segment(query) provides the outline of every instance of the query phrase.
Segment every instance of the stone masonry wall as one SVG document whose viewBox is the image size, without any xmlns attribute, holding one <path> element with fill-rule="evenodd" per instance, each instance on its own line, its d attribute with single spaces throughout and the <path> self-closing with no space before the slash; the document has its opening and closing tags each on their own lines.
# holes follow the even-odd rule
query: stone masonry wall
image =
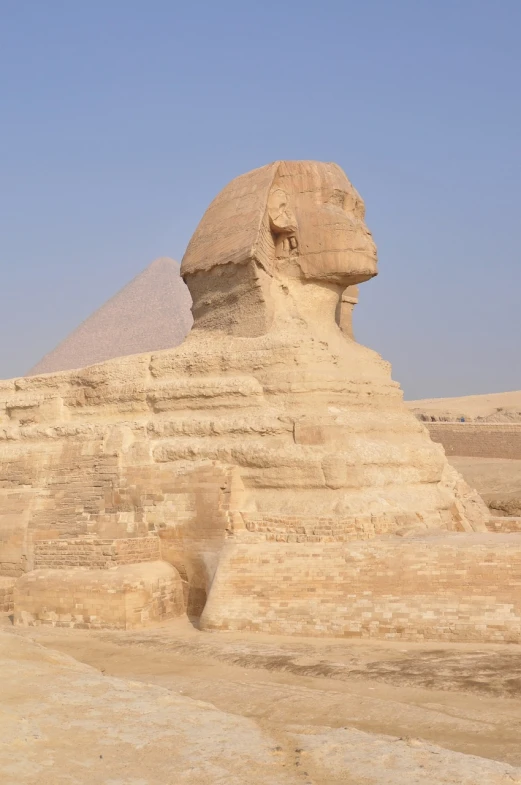
<svg viewBox="0 0 521 785">
<path fill-rule="evenodd" d="M 490 518 L 487 524 L 487 527 L 490 531 L 502 533 L 512 533 L 517 532 L 521 533 L 521 517 L 494 517 Z"/>
<path fill-rule="evenodd" d="M 432 440 L 442 444 L 448 457 L 452 455 L 468 457 L 500 458 L 509 459 L 521 459 L 521 424 L 502 424 L 453 423 L 438 422 L 425 424 L 429 431 Z"/>
<path fill-rule="evenodd" d="M 23 574 L 26 568 L 26 548 L 27 540 L 24 525 L 30 514 L 31 505 L 35 497 L 35 493 L 30 489 L 22 489 L 18 491 L 0 489 L 0 577 L 4 576 L 13 578 Z"/>
<path fill-rule="evenodd" d="M 133 629 L 181 615 L 185 607 L 182 583 L 176 569 L 162 561 L 152 561 L 147 563 L 117 566 L 110 570 L 68 569 L 40 569 L 27 573 L 18 580 L 14 587 L 14 624 L 22 626 L 33 626 L 44 625 L 85 629 Z"/>
<path fill-rule="evenodd" d="M 233 514 L 229 511 L 240 506 L 242 487 L 234 472 L 226 471 L 215 465 L 207 465 L 188 472 L 181 476 L 175 476 L 168 465 L 157 464 L 151 467 L 129 467 L 122 475 L 117 493 L 124 506 L 127 499 L 134 499 L 136 510 L 135 514 L 149 531 L 158 535 L 161 543 L 162 558 L 176 567 L 188 588 L 187 602 L 189 615 L 199 616 L 206 601 L 208 586 L 212 579 L 227 532 L 233 521 Z"/>
<path fill-rule="evenodd" d="M 261 513 L 244 512 L 242 515 L 246 529 L 267 541 L 304 543 L 333 542 L 351 542 L 357 540 L 367 540 L 411 527 L 420 528 L 451 528 L 455 526 L 450 510 L 431 515 L 427 521 L 420 514 L 388 515 L 377 515 L 353 516 L 344 518 L 323 516 L 324 517 L 273 515 L 269 516 Z"/>
<path fill-rule="evenodd" d="M 422 640 L 479 641 L 521 641 L 521 537 L 517 534 L 456 534 L 410 540 L 398 538 L 346 544 L 250 543 L 239 538 L 225 548 L 201 621 L 201 627 L 208 629 L 249 630 L 277 634 Z"/>
<path fill-rule="evenodd" d="M 159 538 L 154 536 L 149 537 L 105 540 L 95 538 L 63 540 L 54 539 L 35 541 L 34 550 L 35 569 L 64 569 L 74 567 L 85 567 L 91 569 L 106 569 L 118 565 L 155 561 L 161 559 Z"/>
<path fill-rule="evenodd" d="M 4 577 L 0 576 L 0 614 L 4 615 L 10 613 L 13 609 L 13 589 L 15 581 L 15 578 Z"/>
</svg>

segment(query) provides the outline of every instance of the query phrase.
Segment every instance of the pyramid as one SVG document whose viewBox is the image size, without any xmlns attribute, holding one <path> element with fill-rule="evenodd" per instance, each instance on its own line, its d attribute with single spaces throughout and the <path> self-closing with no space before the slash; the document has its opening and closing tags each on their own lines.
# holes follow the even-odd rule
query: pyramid
<svg viewBox="0 0 521 785">
<path fill-rule="evenodd" d="M 180 265 L 170 258 L 164 257 L 156 260 L 90 316 L 54 349 L 43 357 L 26 375 L 33 375 L 80 368 L 116 357 L 175 347 L 183 341 L 192 326 L 191 301 L 190 294 L 180 275 Z"/>
</svg>

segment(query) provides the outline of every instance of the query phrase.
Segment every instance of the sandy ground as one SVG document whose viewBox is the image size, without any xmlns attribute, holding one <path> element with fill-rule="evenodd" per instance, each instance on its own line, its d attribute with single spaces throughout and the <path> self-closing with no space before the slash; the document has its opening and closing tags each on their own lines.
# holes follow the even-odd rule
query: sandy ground
<svg viewBox="0 0 521 785">
<path fill-rule="evenodd" d="M 425 399 L 407 401 L 406 405 L 417 414 L 424 414 L 440 419 L 456 420 L 464 417 L 468 420 L 484 420 L 492 422 L 521 422 L 521 391 L 512 391 L 510 392 L 449 398 Z"/>
<path fill-rule="evenodd" d="M 49 628 L 14 629 L 15 635 L 29 638 L 96 668 L 98 672 L 168 689 L 173 694 L 208 702 L 223 712 L 255 721 L 256 726 L 287 747 L 287 729 L 297 725 L 332 730 L 347 728 L 404 738 L 419 737 L 451 750 L 521 766 L 521 645 L 419 644 L 288 638 L 237 633 L 201 633 L 187 621 L 178 620 L 147 631 L 132 632 L 84 631 Z"/>
<path fill-rule="evenodd" d="M 475 488 L 496 515 L 506 514 L 514 516 L 521 516 L 521 460 L 457 457 L 451 455 L 450 462 L 463 476 L 468 483 Z"/>
<path fill-rule="evenodd" d="M 128 637 L 95 641 L 96 636 L 70 637 L 67 644 L 117 671 L 130 672 L 134 679 L 117 677 L 35 642 L 28 636 L 0 630 L 0 780 L 3 785 L 290 785 L 521 785 L 521 768 L 506 763 L 458 752 L 416 737 L 369 733 L 343 721 L 365 715 L 364 724 L 381 726 L 394 714 L 393 731 L 401 726 L 400 711 L 404 707 L 413 712 L 409 725 L 431 715 L 426 727 L 450 723 L 457 744 L 465 744 L 465 738 L 511 718 L 503 748 L 508 748 L 517 729 L 518 716 L 503 705 L 503 715 L 485 716 L 488 706 L 458 708 L 435 704 L 398 703 L 382 693 L 373 698 L 364 697 L 363 677 L 357 691 L 355 672 L 327 687 L 328 670 L 349 667 L 325 647 L 318 647 L 314 658 L 279 641 L 266 644 L 233 640 L 215 639 L 208 650 L 200 636 L 171 625 L 161 633 L 132 640 Z M 187 697 L 186 692 L 203 693 L 204 701 Z M 243 667 L 236 661 L 244 658 L 255 668 Z M 228 708 L 222 709 L 208 701 L 209 696 Z M 353 652 L 356 661 L 364 664 L 364 655 Z M 306 676 L 306 669 L 316 670 L 321 676 Z M 280 670 L 280 656 L 290 670 Z M 226 665 L 218 657 L 234 662 Z"/>
</svg>

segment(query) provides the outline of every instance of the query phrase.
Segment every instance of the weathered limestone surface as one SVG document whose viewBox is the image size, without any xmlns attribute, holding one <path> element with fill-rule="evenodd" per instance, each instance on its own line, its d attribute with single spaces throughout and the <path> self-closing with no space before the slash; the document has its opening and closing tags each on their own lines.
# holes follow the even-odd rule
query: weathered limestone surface
<svg viewBox="0 0 521 785">
<path fill-rule="evenodd" d="M 351 543 L 340 548 L 334 544 L 318 542 L 312 545 L 259 543 L 254 549 L 250 544 L 227 545 L 211 593 L 201 618 L 202 628 L 259 631 L 273 633 L 395 639 L 414 641 L 429 639 L 455 641 L 518 642 L 521 637 L 521 540 L 518 534 L 474 534 L 469 537 L 456 534 L 401 540 L 397 538 Z"/>
<path fill-rule="evenodd" d="M 512 460 L 521 460 L 521 423 L 517 423 L 433 422 L 427 422 L 426 426 L 433 440 L 443 445 L 445 451 L 448 456 L 459 456 L 489 458 L 500 458 Z"/>
<path fill-rule="evenodd" d="M 137 563 L 109 569 L 66 568 L 60 569 L 36 569 L 21 577 L 14 586 L 14 622 L 19 625 L 48 625 L 61 627 L 131 629 L 181 615 L 185 607 L 182 582 L 176 569 L 162 560 L 141 564 Z"/>
<path fill-rule="evenodd" d="M 0 615 L 5 615 L 11 613 L 13 609 L 13 590 L 15 579 L 11 577 L 4 576 L 0 576 Z"/>
<path fill-rule="evenodd" d="M 357 296 L 355 287 L 377 274 L 376 248 L 364 220 L 364 203 L 337 165 L 311 162 L 278 162 L 236 178 L 212 202 L 187 248 L 181 270 L 193 298 L 194 328 L 177 349 L 122 358 L 80 370 L 0 382 L 0 574 L 16 577 L 34 569 L 45 540 L 158 538 L 162 559 L 175 567 L 184 582 L 188 613 L 201 614 L 216 574 L 215 587 L 226 584 L 230 558 L 220 559 L 224 547 L 266 553 L 266 572 L 277 586 L 277 554 L 322 545 L 319 573 L 327 577 L 329 554 L 340 553 L 346 542 L 437 530 L 459 533 L 470 546 L 473 531 L 486 531 L 487 508 L 447 462 L 442 448 L 431 441 L 425 428 L 404 405 L 399 385 L 391 379 L 390 365 L 352 338 L 351 315 Z M 298 580 L 304 585 L 310 579 L 304 572 Z M 216 614 L 226 618 L 225 603 Z M 78 565 L 65 559 L 59 567 Z M 320 596 L 320 579 L 312 584 Z"/>
<path fill-rule="evenodd" d="M 130 785 L 207 785 L 215 783 L 231 785 L 298 785 L 309 782 L 319 785 L 345 785 L 351 783 L 375 785 L 520 785 L 521 769 L 507 763 L 464 754 L 419 739 L 367 733 L 350 726 L 334 728 L 300 723 L 286 729 L 280 721 L 270 724 L 221 710 L 210 703 L 192 699 L 164 686 L 102 675 L 98 670 L 20 636 L 0 630 L 0 780 L 3 785 L 83 785 L 124 783 Z"/>
</svg>

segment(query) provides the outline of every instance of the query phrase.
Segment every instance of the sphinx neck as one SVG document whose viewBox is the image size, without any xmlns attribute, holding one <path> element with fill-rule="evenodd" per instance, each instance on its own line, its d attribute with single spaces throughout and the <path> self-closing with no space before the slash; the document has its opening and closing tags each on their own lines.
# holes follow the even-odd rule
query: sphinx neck
<svg viewBox="0 0 521 785">
<path fill-rule="evenodd" d="M 343 287 L 335 284 L 306 280 L 299 278 L 285 278 L 274 282 L 274 300 L 276 304 L 274 311 L 274 329 L 296 329 L 300 331 L 308 331 L 316 337 L 330 340 L 332 336 L 341 338 L 342 334 L 339 329 Z"/>
<path fill-rule="evenodd" d="M 308 332 L 318 337 L 343 336 L 340 327 L 342 320 L 342 295 L 345 287 L 336 284 L 305 280 L 299 277 L 283 276 L 272 277 L 253 261 L 242 265 L 233 264 L 218 266 L 206 272 L 187 276 L 187 281 L 193 300 L 194 329 L 201 331 L 221 332 L 238 337 L 256 337 L 271 332 Z"/>
</svg>

